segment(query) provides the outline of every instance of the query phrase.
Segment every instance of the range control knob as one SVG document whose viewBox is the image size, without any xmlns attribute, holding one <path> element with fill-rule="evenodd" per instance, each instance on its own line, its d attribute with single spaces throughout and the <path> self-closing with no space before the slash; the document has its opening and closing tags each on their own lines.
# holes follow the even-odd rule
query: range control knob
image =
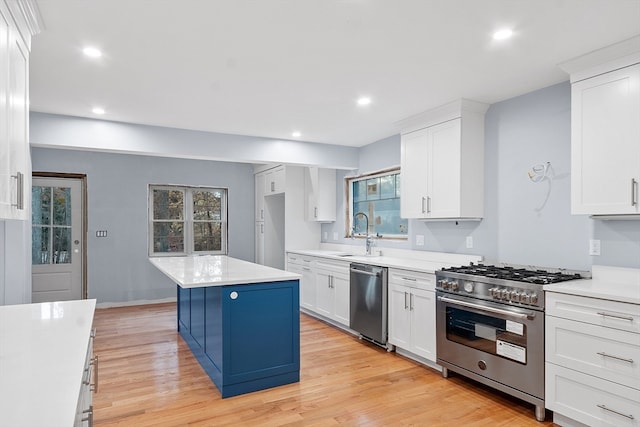
<svg viewBox="0 0 640 427">
<path fill-rule="evenodd" d="M 510 294 L 510 300 L 515 302 L 519 302 L 520 294 L 519 292 L 514 290 Z"/>
<path fill-rule="evenodd" d="M 500 292 L 500 298 L 504 300 L 508 299 L 509 291 L 506 289 L 502 289 Z"/>
<path fill-rule="evenodd" d="M 464 290 L 468 293 L 472 293 L 474 288 L 473 282 L 466 282 L 464 285 Z"/>
<path fill-rule="evenodd" d="M 454 291 L 459 291 L 459 286 L 457 282 L 452 282 L 451 285 L 451 289 Z"/>
<path fill-rule="evenodd" d="M 538 300 L 538 298 L 537 294 L 533 293 L 530 297 L 531 304 L 537 304 Z"/>
</svg>

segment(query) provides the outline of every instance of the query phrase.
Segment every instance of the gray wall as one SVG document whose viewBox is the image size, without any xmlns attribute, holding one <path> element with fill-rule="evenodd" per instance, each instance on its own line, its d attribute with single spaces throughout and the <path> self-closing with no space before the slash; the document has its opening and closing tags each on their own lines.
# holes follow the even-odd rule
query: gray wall
<svg viewBox="0 0 640 427">
<path fill-rule="evenodd" d="M 97 298 L 99 303 L 162 299 L 175 296 L 175 285 L 148 262 L 147 242 L 147 193 L 149 184 L 169 184 L 219 186 L 228 188 L 229 236 L 229 256 L 253 262 L 254 254 L 254 186 L 253 167 L 248 164 L 240 163 L 188 160 L 82 151 L 32 148 L 33 171 L 80 173 L 87 174 L 88 196 L 88 289 L 90 298 Z M 96 238 L 96 230 L 108 230 L 108 238 Z"/>
<path fill-rule="evenodd" d="M 409 249 L 476 254 L 483 255 L 487 261 L 584 270 L 590 270 L 592 264 L 640 268 L 640 221 L 601 221 L 570 214 L 570 84 L 566 82 L 491 105 L 485 116 L 485 216 L 481 222 L 432 222 L 410 221 L 409 240 L 405 242 L 380 241 L 377 246 Z M 357 244 L 361 242 L 344 239 L 344 177 L 386 168 L 400 164 L 400 136 L 396 135 L 360 149 L 359 170 L 338 173 L 337 191 L 338 219 L 335 223 L 322 225 L 323 242 Z M 534 184 L 527 175 L 534 165 L 551 162 L 551 178 Z M 588 256 L 588 241 L 593 238 L 601 240 L 601 256 Z M 415 235 L 425 235 L 425 246 L 415 246 Z M 466 236 L 472 236 L 474 248 L 466 248 Z M 333 240 L 333 231 L 338 232 L 339 240 Z"/>
</svg>

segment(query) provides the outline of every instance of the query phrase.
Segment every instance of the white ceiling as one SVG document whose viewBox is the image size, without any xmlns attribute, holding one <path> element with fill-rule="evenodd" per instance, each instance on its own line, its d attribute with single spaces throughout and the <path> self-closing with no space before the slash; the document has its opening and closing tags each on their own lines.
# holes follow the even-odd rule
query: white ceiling
<svg viewBox="0 0 640 427">
<path fill-rule="evenodd" d="M 640 0 L 73 0 L 37 0 L 45 28 L 32 42 L 30 100 L 33 111 L 95 118 L 90 109 L 97 104 L 107 109 L 103 119 L 216 132 L 289 139 L 293 130 L 302 132 L 301 140 L 358 147 L 397 133 L 395 122 L 461 97 L 493 103 L 569 79 L 556 64 L 640 33 Z M 513 28 L 514 38 L 500 43 L 491 39 L 492 32 L 503 27 Z M 102 48 L 104 57 L 90 61 L 80 53 L 85 44 Z M 370 95 L 373 104 L 364 108 L 356 106 L 357 97 Z"/>
</svg>

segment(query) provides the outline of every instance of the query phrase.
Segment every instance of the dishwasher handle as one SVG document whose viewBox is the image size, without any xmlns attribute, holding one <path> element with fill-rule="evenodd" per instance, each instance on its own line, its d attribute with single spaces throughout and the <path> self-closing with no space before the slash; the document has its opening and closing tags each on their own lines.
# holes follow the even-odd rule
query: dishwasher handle
<svg viewBox="0 0 640 427">
<path fill-rule="evenodd" d="M 377 277 L 381 276 L 382 272 L 378 271 L 379 272 L 369 272 L 371 271 L 357 269 L 351 268 L 350 271 L 354 273 Z"/>
</svg>

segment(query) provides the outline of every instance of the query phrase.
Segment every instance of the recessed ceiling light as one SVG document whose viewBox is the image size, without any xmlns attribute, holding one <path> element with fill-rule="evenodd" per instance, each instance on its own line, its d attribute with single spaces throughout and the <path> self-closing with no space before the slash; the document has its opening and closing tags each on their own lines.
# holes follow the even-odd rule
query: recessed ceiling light
<svg viewBox="0 0 640 427">
<path fill-rule="evenodd" d="M 357 104 L 360 106 L 366 106 L 370 104 L 371 104 L 371 98 L 367 97 L 362 97 L 357 100 Z"/>
<path fill-rule="evenodd" d="M 297 131 L 293 131 L 291 135 L 296 138 L 301 137 L 301 132 Z"/>
<path fill-rule="evenodd" d="M 94 47 L 85 47 L 83 50 L 84 55 L 85 55 L 92 58 L 98 58 L 102 56 L 102 52 L 98 49 Z"/>
<path fill-rule="evenodd" d="M 493 34 L 493 38 L 496 40 L 504 40 L 510 38 L 513 34 L 512 30 L 510 29 L 502 29 L 497 31 Z"/>
<path fill-rule="evenodd" d="M 92 111 L 94 114 L 101 115 L 105 114 L 105 110 L 102 108 L 98 107 L 94 107 L 92 110 Z"/>
</svg>

